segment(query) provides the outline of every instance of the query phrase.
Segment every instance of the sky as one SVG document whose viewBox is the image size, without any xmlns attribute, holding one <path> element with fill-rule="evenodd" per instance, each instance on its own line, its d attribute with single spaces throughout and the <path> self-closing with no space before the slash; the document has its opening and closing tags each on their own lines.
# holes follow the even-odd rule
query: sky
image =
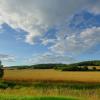
<svg viewBox="0 0 100 100">
<path fill-rule="evenodd" d="M 83 61 L 92 60 L 100 60 L 100 0 L 0 0 L 0 59 L 2 62 L 4 66 L 21 65 L 28 65 L 46 63 L 65 63 L 65 64 Z"/>
</svg>

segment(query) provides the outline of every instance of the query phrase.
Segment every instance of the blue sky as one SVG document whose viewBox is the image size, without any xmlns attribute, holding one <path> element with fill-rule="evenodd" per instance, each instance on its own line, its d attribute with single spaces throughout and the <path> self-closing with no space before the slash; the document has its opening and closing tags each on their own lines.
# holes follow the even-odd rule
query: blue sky
<svg viewBox="0 0 100 100">
<path fill-rule="evenodd" d="M 80 61 L 91 60 L 99 60 L 100 58 L 100 1 L 98 0 L 75 0 L 62 0 L 8 0 L 0 0 L 0 58 L 5 66 L 18 65 L 36 64 L 41 63 L 71 63 Z"/>
</svg>

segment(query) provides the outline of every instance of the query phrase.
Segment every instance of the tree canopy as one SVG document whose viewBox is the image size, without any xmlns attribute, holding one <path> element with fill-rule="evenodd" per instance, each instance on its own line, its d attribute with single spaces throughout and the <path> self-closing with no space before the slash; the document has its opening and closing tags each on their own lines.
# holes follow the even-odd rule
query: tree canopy
<svg viewBox="0 0 100 100">
<path fill-rule="evenodd" d="M 0 62 L 0 78 L 2 78 L 4 74 L 3 66 L 1 60 Z"/>
</svg>

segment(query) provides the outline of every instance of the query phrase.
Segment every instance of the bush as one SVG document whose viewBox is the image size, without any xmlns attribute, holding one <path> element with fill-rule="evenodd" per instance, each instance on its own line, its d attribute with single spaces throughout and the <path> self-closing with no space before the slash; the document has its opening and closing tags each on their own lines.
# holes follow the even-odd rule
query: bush
<svg viewBox="0 0 100 100">
<path fill-rule="evenodd" d="M 89 71 L 88 66 L 84 66 L 83 69 L 83 71 Z"/>
<path fill-rule="evenodd" d="M 0 89 L 4 89 L 8 88 L 8 85 L 3 83 L 0 83 Z"/>
<path fill-rule="evenodd" d="M 96 67 L 91 68 L 94 70 L 92 71 L 96 71 L 97 70 Z"/>
</svg>

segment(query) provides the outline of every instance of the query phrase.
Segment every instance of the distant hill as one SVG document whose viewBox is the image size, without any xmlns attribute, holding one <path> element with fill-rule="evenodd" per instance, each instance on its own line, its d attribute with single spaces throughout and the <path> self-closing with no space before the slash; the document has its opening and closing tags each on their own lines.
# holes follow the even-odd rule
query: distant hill
<svg viewBox="0 0 100 100">
<path fill-rule="evenodd" d="M 25 65 L 21 66 L 23 65 L 19 66 L 12 66 L 8 68 L 11 68 L 24 69 L 30 68 L 33 69 L 52 69 L 56 67 L 64 67 L 68 65 L 65 64 L 38 64 L 34 65 L 27 65 L 23 66 Z"/>
<path fill-rule="evenodd" d="M 96 60 L 92 61 L 87 61 L 76 63 L 70 65 L 84 66 L 100 66 L 100 60 Z"/>
<path fill-rule="evenodd" d="M 8 68 L 24 69 L 30 68 L 33 69 L 54 69 L 63 68 L 70 67 L 83 66 L 100 66 L 100 60 L 95 60 L 93 61 L 85 61 L 71 64 L 43 64 L 29 65 L 25 65 L 21 66 L 23 65 L 19 66 L 12 66 Z"/>
</svg>

